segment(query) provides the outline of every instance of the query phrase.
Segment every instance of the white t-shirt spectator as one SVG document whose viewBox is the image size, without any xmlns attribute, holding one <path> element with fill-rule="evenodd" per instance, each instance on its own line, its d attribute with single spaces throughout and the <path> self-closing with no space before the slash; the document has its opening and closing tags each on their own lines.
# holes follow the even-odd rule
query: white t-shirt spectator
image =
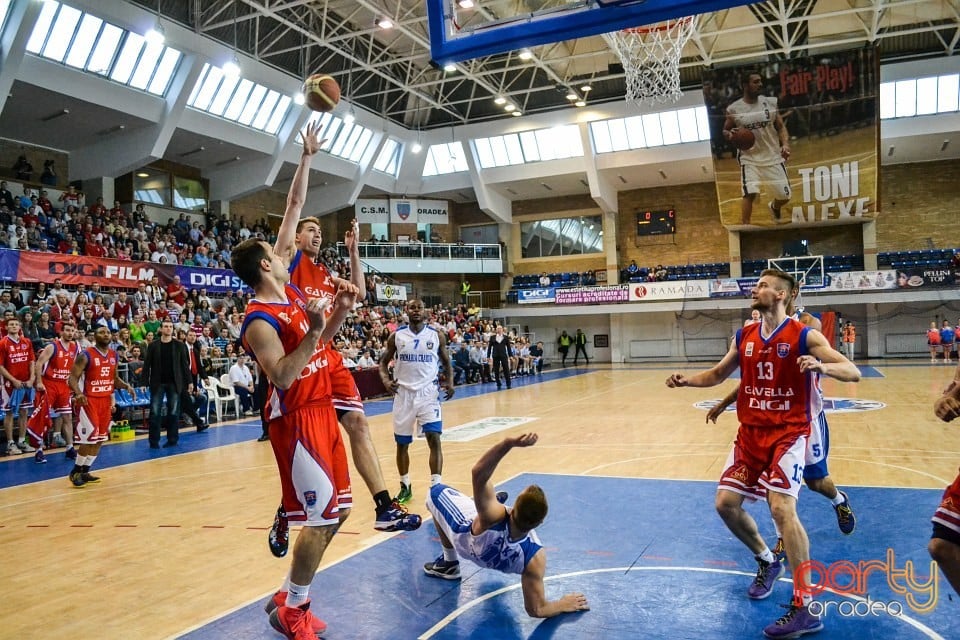
<svg viewBox="0 0 960 640">
<path fill-rule="evenodd" d="M 229 378 L 234 386 L 250 387 L 253 383 L 253 378 L 252 374 L 247 366 L 243 364 L 242 365 L 239 360 L 229 369 Z"/>
</svg>

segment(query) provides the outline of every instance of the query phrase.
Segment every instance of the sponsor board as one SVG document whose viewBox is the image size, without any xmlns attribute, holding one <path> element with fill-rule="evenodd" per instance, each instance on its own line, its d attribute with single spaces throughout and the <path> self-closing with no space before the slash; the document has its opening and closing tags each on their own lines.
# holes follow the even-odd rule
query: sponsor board
<svg viewBox="0 0 960 640">
<path fill-rule="evenodd" d="M 536 420 L 532 417 L 489 417 L 456 426 L 449 429 L 443 429 L 442 440 L 448 442 L 467 442 Z"/>
<path fill-rule="evenodd" d="M 390 219 L 390 209 L 388 200 L 380 199 L 358 199 L 355 204 L 355 217 L 358 223 L 378 224 L 389 223 Z"/>
<path fill-rule="evenodd" d="M 613 286 L 587 287 L 564 288 L 556 291 L 556 304 L 590 304 L 619 303 L 629 301 L 629 285 L 615 285 Z"/>
<path fill-rule="evenodd" d="M 757 283 L 757 278 L 723 278 L 709 281 L 709 297 L 745 297 L 750 295 L 753 287 Z"/>
<path fill-rule="evenodd" d="M 880 270 L 878 271 L 861 271 L 837 273 L 828 273 L 827 283 L 822 291 L 873 291 L 897 288 L 896 272 L 892 270 Z"/>
<path fill-rule="evenodd" d="M 387 284 L 379 283 L 376 286 L 377 299 L 386 301 L 391 300 L 407 300 L 407 294 L 406 287 L 402 285 Z"/>
<path fill-rule="evenodd" d="M 960 286 L 960 269 L 948 267 L 915 267 L 896 270 L 896 287 L 902 289 L 934 288 Z"/>
<path fill-rule="evenodd" d="M 556 289 L 551 287 L 549 288 L 525 289 L 518 290 L 518 303 L 523 304 L 555 302 Z"/>
<path fill-rule="evenodd" d="M 668 300 L 677 300 L 710 297 L 709 281 L 703 280 L 637 283 L 629 285 L 629 301 Z"/>
<path fill-rule="evenodd" d="M 855 398 L 839 398 L 825 397 L 823 400 L 824 412 L 829 414 L 840 413 L 854 413 L 877 410 L 885 408 L 886 404 L 882 402 L 874 400 Z M 721 400 L 715 399 L 696 402 L 693 407 L 703 410 L 708 411 L 718 404 Z M 736 402 L 726 408 L 725 412 L 731 412 L 736 410 Z"/>
</svg>

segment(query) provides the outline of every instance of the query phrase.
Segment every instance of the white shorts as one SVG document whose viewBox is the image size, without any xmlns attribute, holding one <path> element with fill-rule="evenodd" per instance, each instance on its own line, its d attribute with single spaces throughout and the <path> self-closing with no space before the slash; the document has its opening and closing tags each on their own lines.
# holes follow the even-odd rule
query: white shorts
<svg viewBox="0 0 960 640">
<path fill-rule="evenodd" d="M 792 192 L 784 164 L 764 165 L 754 165 L 746 164 L 741 166 L 741 185 L 743 195 L 758 194 L 763 191 L 762 185 L 766 184 L 772 191 L 773 198 L 777 200 L 789 200 Z"/>
<path fill-rule="evenodd" d="M 827 457 L 829 450 L 829 432 L 825 412 L 821 412 L 811 424 L 810 434 L 808 438 L 805 460 L 804 479 L 819 479 L 828 476 Z"/>
<path fill-rule="evenodd" d="M 393 420 L 395 439 L 398 444 L 409 444 L 413 439 L 414 434 L 418 427 L 424 432 L 442 433 L 442 419 L 439 395 L 439 389 L 435 386 L 430 386 L 418 391 L 411 391 L 400 387 L 395 396 L 393 406 Z"/>
</svg>

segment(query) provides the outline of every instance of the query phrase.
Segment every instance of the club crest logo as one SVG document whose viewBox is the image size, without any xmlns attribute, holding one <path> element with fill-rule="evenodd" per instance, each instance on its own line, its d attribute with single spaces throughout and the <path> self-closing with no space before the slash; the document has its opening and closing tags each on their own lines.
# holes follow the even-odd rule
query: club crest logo
<svg viewBox="0 0 960 640">
<path fill-rule="evenodd" d="M 406 221 L 409 217 L 411 213 L 411 202 L 397 202 L 396 205 L 397 214 L 400 219 Z"/>
<path fill-rule="evenodd" d="M 316 491 L 310 490 L 304 492 L 304 502 L 306 506 L 311 507 L 315 506 L 317 502 L 317 495 Z"/>
<path fill-rule="evenodd" d="M 777 355 L 782 358 L 789 356 L 791 348 L 789 343 L 777 343 Z"/>
<path fill-rule="evenodd" d="M 426 346 L 428 350 L 432 350 L 434 347 L 434 343 L 431 341 L 427 341 L 426 344 Z"/>
</svg>

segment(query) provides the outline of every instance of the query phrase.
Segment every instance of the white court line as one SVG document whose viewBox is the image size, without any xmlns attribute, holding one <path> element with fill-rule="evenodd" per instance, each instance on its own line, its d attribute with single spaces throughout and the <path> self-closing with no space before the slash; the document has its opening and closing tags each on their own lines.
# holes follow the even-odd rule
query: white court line
<svg viewBox="0 0 960 640">
<path fill-rule="evenodd" d="M 907 467 L 869 460 L 865 460 L 857 458 L 852 458 L 841 456 L 828 457 L 833 460 L 843 460 L 868 464 L 872 464 L 878 466 L 893 468 L 918 474 L 938 481 L 944 485 L 950 485 L 953 480 L 947 480 L 935 475 Z"/>
<path fill-rule="evenodd" d="M 566 578 L 592 574 L 616 572 L 627 573 L 633 571 L 675 571 L 711 573 L 753 577 L 754 574 L 741 571 L 695 567 L 641 567 L 633 566 L 587 570 L 555 575 L 543 578 L 545 582 Z M 461 615 L 471 609 L 488 600 L 521 587 L 519 583 L 498 589 L 474 599 L 459 607 L 418 637 L 418 640 L 427 640 L 433 637 Z M 899 619 L 918 630 L 932 640 L 946 640 L 941 635 L 920 622 L 906 615 L 892 616 Z M 864 598 L 854 595 L 840 594 L 830 589 L 825 589 L 837 595 L 866 603 Z M 779 581 L 792 584 L 792 579 L 780 577 Z"/>
</svg>

